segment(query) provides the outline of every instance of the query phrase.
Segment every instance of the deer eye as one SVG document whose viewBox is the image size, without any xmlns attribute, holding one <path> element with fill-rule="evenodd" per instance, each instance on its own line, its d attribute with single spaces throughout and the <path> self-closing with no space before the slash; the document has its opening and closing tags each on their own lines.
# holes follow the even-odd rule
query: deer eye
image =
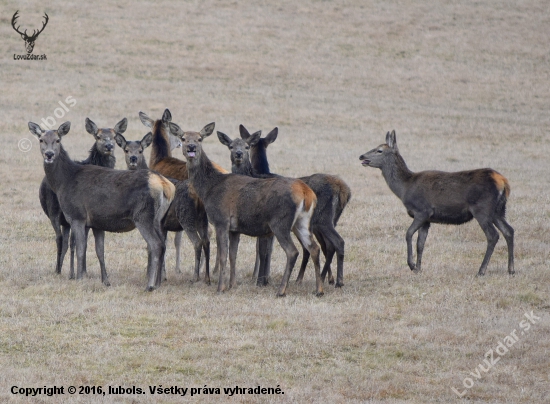
<svg viewBox="0 0 550 404">
<path fill-rule="evenodd" d="M 126 154 L 130 152 L 128 150 L 124 150 L 124 151 Z"/>
<path fill-rule="evenodd" d="M 248 150 L 251 148 L 248 146 L 246 146 L 245 149 Z"/>
<path fill-rule="evenodd" d="M 139 154 L 142 154 L 144 152 L 141 150 L 140 149 Z"/>
<path fill-rule="evenodd" d="M 200 138 L 198 140 L 199 142 L 203 142 L 201 141 L 204 139 Z"/>
<path fill-rule="evenodd" d="M 229 149 L 232 150 L 233 148 L 233 146 L 229 146 Z"/>
<path fill-rule="evenodd" d="M 382 153 L 384 152 L 380 149 L 376 151 L 378 152 L 376 153 Z"/>
<path fill-rule="evenodd" d="M 39 139 L 39 142 L 42 143 L 44 142 L 43 139 Z"/>
<path fill-rule="evenodd" d="M 60 143 L 60 139 L 56 139 L 56 143 Z"/>
</svg>

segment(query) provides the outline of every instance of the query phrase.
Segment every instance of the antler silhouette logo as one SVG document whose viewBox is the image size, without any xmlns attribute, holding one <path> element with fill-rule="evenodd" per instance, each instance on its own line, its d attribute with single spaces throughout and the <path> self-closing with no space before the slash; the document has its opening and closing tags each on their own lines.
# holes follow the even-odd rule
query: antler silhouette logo
<svg viewBox="0 0 550 404">
<path fill-rule="evenodd" d="M 41 29 L 37 31 L 33 29 L 33 34 L 28 36 L 26 28 L 24 32 L 19 31 L 20 25 L 16 27 L 17 20 L 19 11 L 16 11 L 12 18 L 11 24 L 15 31 L 20 34 L 25 43 L 27 53 L 30 54 L 33 52 L 35 42 L 38 36 L 44 29 L 48 22 L 49 18 L 47 14 L 44 15 L 45 20 Z"/>
</svg>

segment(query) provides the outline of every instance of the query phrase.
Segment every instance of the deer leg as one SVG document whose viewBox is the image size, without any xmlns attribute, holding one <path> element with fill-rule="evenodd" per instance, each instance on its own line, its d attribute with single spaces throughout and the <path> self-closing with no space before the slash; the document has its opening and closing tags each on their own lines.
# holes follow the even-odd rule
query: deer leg
<svg viewBox="0 0 550 404">
<path fill-rule="evenodd" d="M 228 243 L 229 239 L 228 230 L 224 228 L 216 228 L 216 236 L 218 253 L 217 258 L 219 261 L 219 278 L 218 287 L 217 291 L 220 293 L 226 290 L 224 275 L 226 265 L 227 261 L 228 247 Z"/>
<path fill-rule="evenodd" d="M 203 255 L 205 270 L 205 276 L 204 280 L 207 285 L 210 285 L 210 244 L 208 228 L 208 223 L 206 217 L 205 217 L 201 227 L 200 223 L 197 227 L 198 232 L 201 239 L 203 251 L 204 251 L 204 257 Z"/>
<path fill-rule="evenodd" d="M 487 249 L 481 265 L 479 270 L 477 276 L 484 276 L 487 267 L 495 247 L 499 239 L 499 235 L 497 231 L 492 223 L 488 221 L 481 221 L 476 217 L 487 238 Z"/>
<path fill-rule="evenodd" d="M 74 238 L 74 243 L 76 247 L 77 267 L 76 279 L 78 280 L 82 279 L 84 270 L 84 258 L 86 254 L 86 250 L 87 246 L 86 239 L 85 222 L 73 220 L 71 223 L 71 237 Z"/>
<path fill-rule="evenodd" d="M 501 231 L 505 238 L 507 244 L 508 250 L 508 272 L 511 276 L 515 273 L 514 268 L 514 252 L 513 254 L 514 246 L 514 230 L 507 222 L 503 217 L 497 217 L 494 221 L 495 226 Z"/>
<path fill-rule="evenodd" d="M 75 240 L 74 235 L 72 231 L 70 231 L 70 268 L 69 279 L 74 279 L 75 277 L 74 265 L 75 257 Z"/>
<path fill-rule="evenodd" d="M 230 272 L 230 279 L 229 288 L 234 288 L 236 285 L 236 261 L 238 249 L 240 238 L 240 233 L 234 232 L 229 232 L 229 250 Z"/>
<path fill-rule="evenodd" d="M 304 247 L 308 250 L 314 263 L 315 268 L 316 286 L 316 296 L 320 297 L 324 294 L 323 289 L 323 283 L 321 278 L 319 257 L 320 253 L 320 248 L 315 242 L 311 233 L 309 230 L 309 218 L 300 218 L 296 223 L 292 230 L 296 236 L 300 241 Z"/>
<path fill-rule="evenodd" d="M 419 272 L 421 271 L 421 263 L 423 251 L 430 226 L 430 222 L 427 222 L 422 225 L 418 231 L 417 246 L 417 254 L 416 267 L 416 271 Z"/>
<path fill-rule="evenodd" d="M 56 272 L 61 273 L 61 269 L 63 262 L 69 246 L 70 232 L 70 226 L 66 225 L 61 225 L 62 239 L 61 254 L 60 261 L 59 270 Z M 74 278 L 74 273 L 73 276 Z"/>
<path fill-rule="evenodd" d="M 259 248 L 257 252 L 257 258 L 259 258 L 259 273 L 257 279 L 257 286 L 267 286 L 269 282 L 269 278 L 270 262 L 273 243 L 273 236 L 265 236 L 257 238 L 257 247 Z"/>
<path fill-rule="evenodd" d="M 425 223 L 427 219 L 421 218 L 419 214 L 415 214 L 415 218 L 414 218 L 413 222 L 406 232 L 407 254 L 407 262 L 410 269 L 416 273 L 418 271 L 413 260 L 413 256 L 412 239 L 414 235 Z"/>
<path fill-rule="evenodd" d="M 165 247 L 162 231 L 156 229 L 155 224 L 151 223 L 146 223 L 136 222 L 135 224 L 140 233 L 147 243 L 148 249 L 148 266 L 147 271 L 148 283 L 145 291 L 153 291 L 159 286 L 162 275 L 162 263 Z"/>
<path fill-rule="evenodd" d="M 110 284 L 106 270 L 104 259 L 104 242 L 105 232 L 101 230 L 96 229 L 92 229 L 94 236 L 95 242 L 95 246 L 96 254 L 98 258 L 101 270 L 101 275 L 102 283 L 106 286 L 110 286 Z"/>
<path fill-rule="evenodd" d="M 256 240 L 256 253 L 255 264 L 253 274 L 253 279 L 258 279 L 259 276 L 260 262 L 261 258 L 260 257 L 260 247 L 261 239 L 259 236 Z M 256 285 L 260 286 L 260 285 L 259 279 Z"/>
<path fill-rule="evenodd" d="M 175 271 L 177 274 L 181 274 L 181 253 L 180 255 L 181 250 L 182 236 L 183 233 L 184 232 L 180 231 L 175 233 L 174 242 L 176 254 L 176 264 Z"/>
<path fill-rule="evenodd" d="M 198 282 L 200 279 L 200 264 L 202 248 L 203 247 L 202 242 L 197 232 L 186 230 L 186 233 L 193 245 L 195 253 L 195 260 L 194 273 L 193 282 Z"/>
<path fill-rule="evenodd" d="M 166 281 L 167 280 L 166 263 L 164 259 L 163 258 L 161 265 L 161 277 L 162 281 Z M 166 245 L 166 243 L 168 236 L 168 232 L 164 230 L 162 230 L 162 236 L 164 241 L 164 245 Z"/>
<path fill-rule="evenodd" d="M 296 284 L 301 284 L 304 276 L 306 267 L 310 257 L 310 254 L 308 250 L 303 245 L 300 240 L 299 240 L 302 246 L 302 250 L 303 254 L 301 263 L 298 275 L 296 279 Z"/>
<path fill-rule="evenodd" d="M 344 260 L 345 242 L 343 239 L 332 225 L 323 228 L 323 239 L 328 239 L 326 250 L 326 260 L 323 271 L 320 278 L 324 281 L 327 270 L 329 274 L 329 285 L 332 277 L 332 285 L 334 280 L 330 271 L 330 266 L 335 252 L 337 256 L 337 277 L 335 287 L 340 287 L 344 286 L 343 279 L 343 268 Z"/>
<path fill-rule="evenodd" d="M 285 252 L 287 259 L 285 270 L 277 296 L 280 297 L 284 297 L 286 294 L 286 290 L 291 273 L 299 254 L 299 253 L 291 239 L 290 234 L 281 233 L 279 234 L 275 233 L 276 236 L 279 243 Z"/>
</svg>

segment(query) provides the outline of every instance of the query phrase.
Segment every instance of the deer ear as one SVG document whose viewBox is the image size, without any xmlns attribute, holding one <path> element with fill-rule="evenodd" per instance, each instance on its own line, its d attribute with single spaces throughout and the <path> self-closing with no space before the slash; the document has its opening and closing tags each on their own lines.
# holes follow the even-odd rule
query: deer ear
<svg viewBox="0 0 550 404">
<path fill-rule="evenodd" d="M 252 134 L 246 141 L 247 144 L 252 147 L 256 146 L 260 140 L 261 136 L 261 130 Z"/>
<path fill-rule="evenodd" d="M 391 149 L 397 150 L 396 134 L 394 129 L 392 132 L 388 132 L 386 136 L 386 142 Z"/>
<path fill-rule="evenodd" d="M 122 120 L 115 125 L 114 130 L 116 133 L 120 133 L 120 134 L 125 132 L 127 128 L 127 120 L 128 119 L 124 118 Z"/>
<path fill-rule="evenodd" d="M 87 132 L 95 136 L 98 132 L 98 128 L 96 124 L 88 118 L 86 118 L 85 123 L 85 127 Z"/>
<path fill-rule="evenodd" d="M 243 140 L 247 140 L 250 136 L 250 134 L 246 128 L 241 124 L 240 126 L 239 124 L 239 129 L 240 135 Z"/>
<path fill-rule="evenodd" d="M 29 130 L 32 134 L 36 136 L 40 139 L 41 136 L 46 132 L 42 130 L 42 128 L 37 124 L 32 122 L 28 122 L 28 126 Z"/>
<path fill-rule="evenodd" d="M 61 137 L 65 135 L 69 132 L 71 124 L 69 121 L 67 121 L 60 125 L 57 131 L 58 136 Z"/>
<path fill-rule="evenodd" d="M 162 119 L 165 122 L 171 122 L 172 118 L 172 116 L 169 110 L 167 109 L 166 108 L 163 114 Z"/>
<path fill-rule="evenodd" d="M 115 136 L 115 140 L 118 145 L 123 149 L 125 148 L 127 142 L 123 135 L 119 133 L 116 133 Z"/>
<path fill-rule="evenodd" d="M 152 143 L 153 137 L 151 132 L 148 132 L 141 141 L 141 145 L 143 149 L 145 149 Z"/>
<path fill-rule="evenodd" d="M 229 136 L 219 131 L 217 131 L 217 135 L 220 142 L 224 145 L 228 147 L 230 147 L 230 146 L 232 142 L 231 138 L 229 138 Z"/>
<path fill-rule="evenodd" d="M 182 137 L 184 132 L 183 131 L 177 124 L 170 122 L 169 123 L 169 129 L 172 135 L 180 138 Z"/>
<path fill-rule="evenodd" d="M 148 127 L 152 128 L 154 123 L 154 122 L 150 117 L 149 119 L 148 115 L 143 112 L 140 111 L 139 114 L 140 119 L 143 124 Z"/>
<path fill-rule="evenodd" d="M 213 122 L 208 124 L 200 131 L 200 135 L 204 140 L 204 138 L 209 136 L 213 133 L 215 125 L 215 123 Z"/>
<path fill-rule="evenodd" d="M 273 143 L 277 138 L 278 134 L 278 127 L 276 127 L 265 137 L 266 145 Z"/>
</svg>

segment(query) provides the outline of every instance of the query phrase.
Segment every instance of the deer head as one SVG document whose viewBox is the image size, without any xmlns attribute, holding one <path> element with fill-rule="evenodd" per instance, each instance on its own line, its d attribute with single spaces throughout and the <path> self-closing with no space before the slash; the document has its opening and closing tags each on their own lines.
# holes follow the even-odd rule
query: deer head
<svg viewBox="0 0 550 404">
<path fill-rule="evenodd" d="M 15 26 L 18 17 L 18 11 L 16 11 L 12 18 L 11 24 L 15 31 L 20 34 L 25 42 L 26 50 L 28 54 L 33 53 L 34 44 L 38 36 L 44 29 L 48 22 L 49 18 L 47 14 L 44 15 L 45 20 L 41 29 L 37 31 L 33 29 L 33 34 L 29 36 L 26 29 L 24 32 L 19 31 L 19 26 Z"/>
</svg>

